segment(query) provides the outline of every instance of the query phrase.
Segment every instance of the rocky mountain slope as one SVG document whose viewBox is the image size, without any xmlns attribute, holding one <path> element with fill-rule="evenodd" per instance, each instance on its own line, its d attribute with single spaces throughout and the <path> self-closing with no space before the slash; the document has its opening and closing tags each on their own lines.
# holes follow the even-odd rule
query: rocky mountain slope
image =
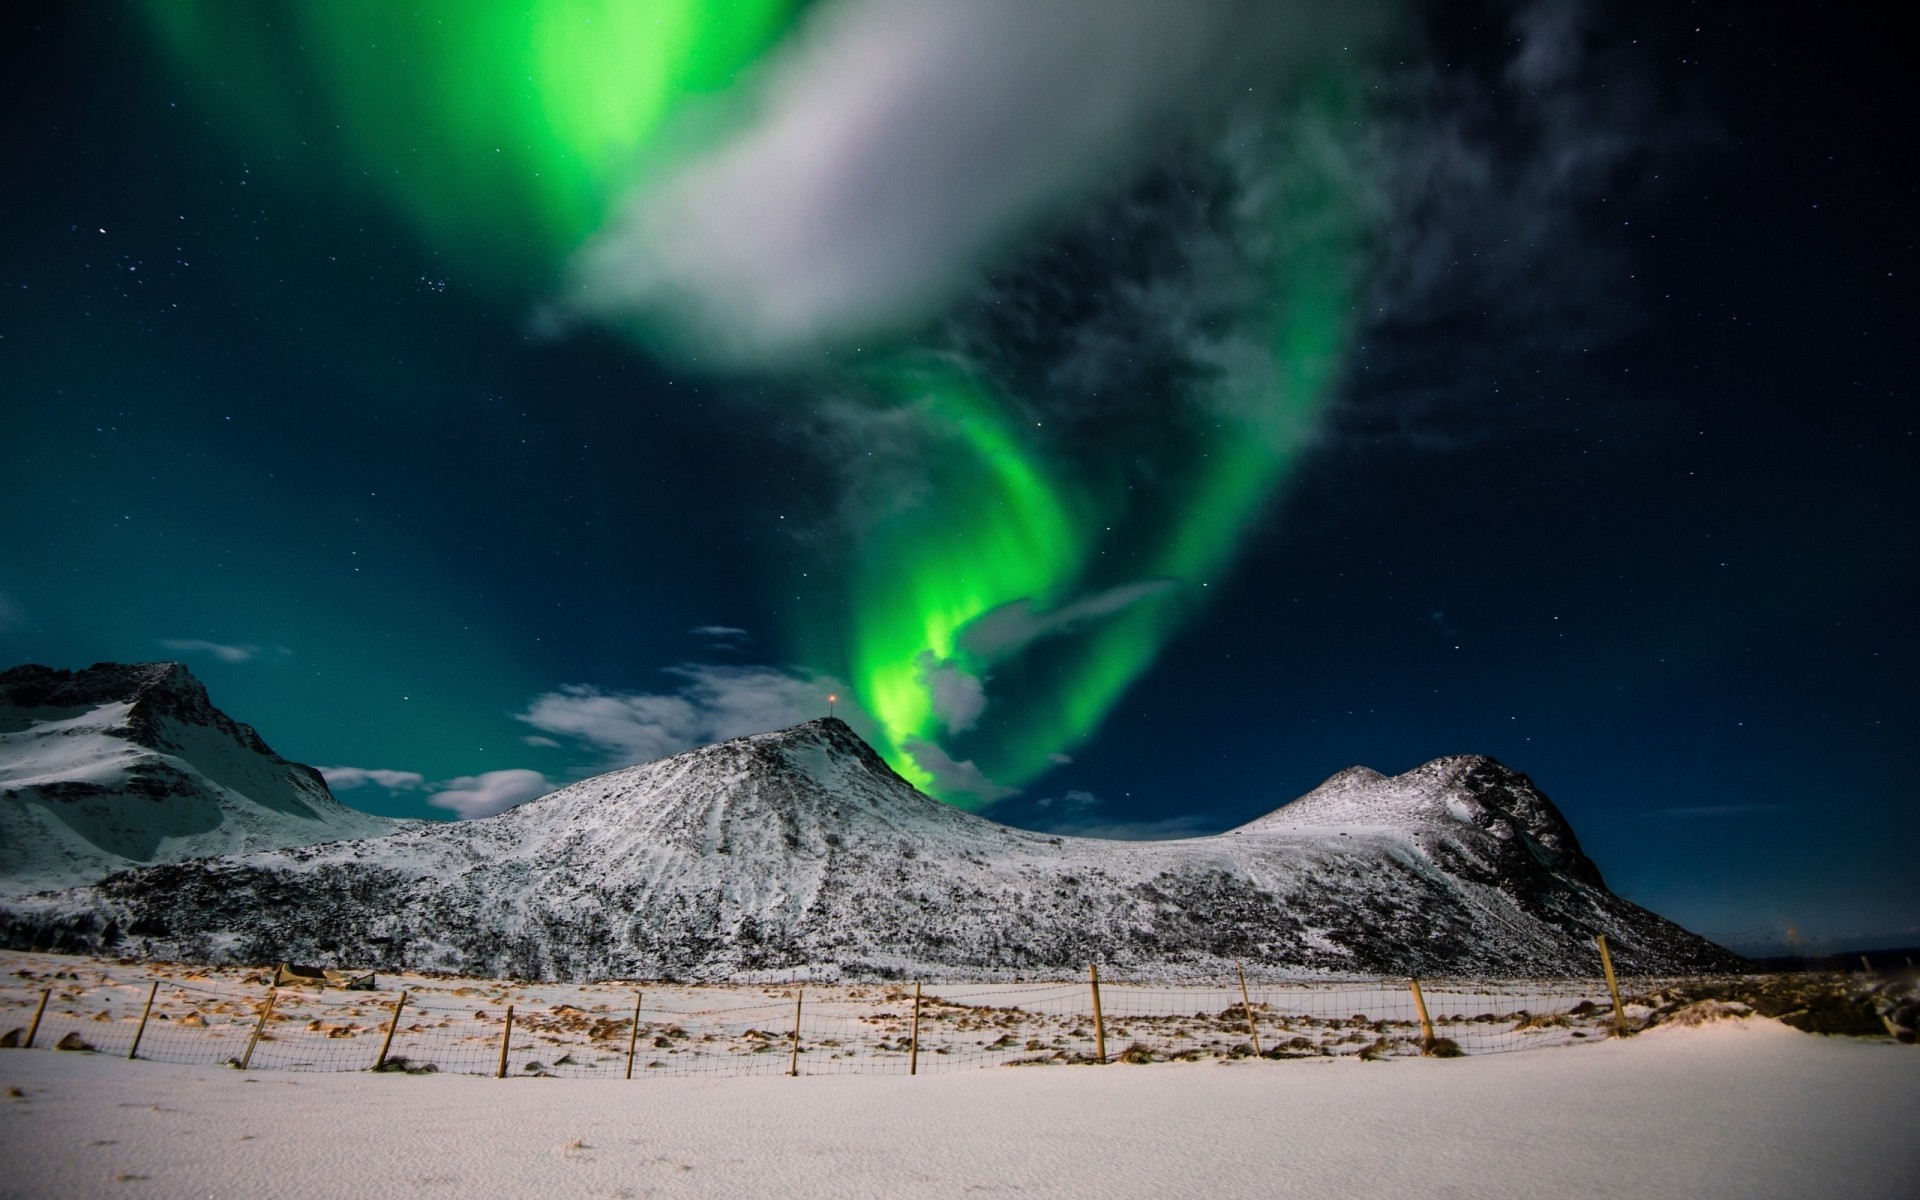
<svg viewBox="0 0 1920 1200">
<path fill-rule="evenodd" d="M 399 823 L 346 808 L 335 800 L 318 772 L 275 755 L 251 727 L 235 722 L 212 705 L 203 685 L 180 663 L 101 664 L 74 673 L 31 664 L 0 672 L 0 894 L 73 886 L 137 865 L 386 834 Z"/>
<path fill-rule="evenodd" d="M 842 722 L 831 718 L 707 747 L 587 780 L 488 820 L 412 828 L 385 837 L 148 868 L 87 888 L 0 903 L 0 939 L 9 945 L 229 961 L 299 960 L 539 978 L 704 977 L 808 967 L 847 977 L 1077 974 L 1092 959 L 1132 976 L 1218 976 L 1239 958 L 1258 968 L 1328 972 L 1594 974 L 1593 933 L 1606 932 L 1623 971 L 1671 971 L 1734 966 L 1734 956 L 1609 893 L 1557 810 L 1525 778 L 1486 758 L 1445 758 L 1391 780 L 1357 768 L 1271 815 L 1222 835 L 1161 843 L 1065 838 L 1009 828 L 933 801 L 904 782 Z"/>
</svg>

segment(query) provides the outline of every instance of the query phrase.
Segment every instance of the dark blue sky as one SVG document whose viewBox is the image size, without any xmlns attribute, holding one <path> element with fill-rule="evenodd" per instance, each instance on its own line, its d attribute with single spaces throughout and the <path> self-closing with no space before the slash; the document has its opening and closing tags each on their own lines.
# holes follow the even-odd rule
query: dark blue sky
<svg viewBox="0 0 1920 1200">
<path fill-rule="evenodd" d="M 1072 758 L 987 809 L 1014 824 L 1128 834 L 1209 832 L 1251 819 L 1353 762 L 1396 773 L 1442 753 L 1488 753 L 1529 774 L 1562 806 L 1615 890 L 1709 934 L 1912 938 L 1920 922 L 1911 866 L 1917 517 L 1913 375 L 1915 185 L 1910 72 L 1843 15 L 1724 5 L 1578 7 L 1578 45 L 1552 107 L 1514 80 L 1527 7 L 1426 6 L 1382 65 L 1384 135 L 1402 165 L 1443 134 L 1482 148 L 1495 178 L 1482 195 L 1400 168 L 1383 178 L 1405 200 L 1368 249 L 1340 379 L 1306 447 L 1218 579 Z M 0 659 L 54 665 L 180 657 L 208 682 L 216 702 L 300 762 L 411 773 L 419 782 L 339 788 L 343 801 L 384 812 L 448 816 L 427 798 L 462 787 L 508 798 L 627 759 L 800 712 L 842 671 L 793 634 L 795 612 L 833 608 L 849 555 L 839 514 L 861 468 L 817 428 L 826 398 L 820 373 L 706 368 L 595 327 L 535 333 L 548 280 L 502 287 L 361 189 L 326 181 L 339 164 L 307 143 L 257 144 L 221 114 L 224 93 L 159 52 L 136 10 L 104 5 L 6 17 L 7 249 L 0 276 Z M 1160 193 L 1132 174 L 989 266 L 989 295 L 1102 302 L 1179 222 L 1156 214 L 1129 251 L 1095 235 Z M 997 375 L 1044 394 L 1071 339 L 1057 328 L 998 342 Z M 1080 407 L 1076 454 L 1121 453 L 1149 415 Z M 1149 166 L 1194 195 L 1209 176 L 1175 152 Z M 1589 155 L 1586 175 L 1541 173 L 1569 146 Z M 1414 259 L 1436 264 L 1438 283 L 1395 285 Z"/>
</svg>

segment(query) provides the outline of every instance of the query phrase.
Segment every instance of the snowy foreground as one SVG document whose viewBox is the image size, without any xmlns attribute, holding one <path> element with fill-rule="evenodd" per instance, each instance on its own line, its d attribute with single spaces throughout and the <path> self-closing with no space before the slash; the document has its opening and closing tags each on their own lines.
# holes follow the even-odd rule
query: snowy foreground
<svg viewBox="0 0 1920 1200">
<path fill-rule="evenodd" d="M 1886 1041 L 1822 1038 L 1753 1018 L 1654 1029 L 1628 1040 L 1456 1060 L 1347 1058 L 977 1071 L 917 1078 L 877 1076 L 500 1080 L 452 1075 L 255 1073 L 41 1050 L 0 1050 L 0 1196 L 882 1196 L 986 1194 L 1041 1196 L 1873 1196 L 1920 1196 L 1920 1050 Z"/>
</svg>

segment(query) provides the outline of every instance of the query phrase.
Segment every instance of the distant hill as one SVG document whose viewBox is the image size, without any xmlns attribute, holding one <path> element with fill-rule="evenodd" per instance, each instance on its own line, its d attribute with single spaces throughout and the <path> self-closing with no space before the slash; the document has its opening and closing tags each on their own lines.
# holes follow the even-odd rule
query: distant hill
<svg viewBox="0 0 1920 1200">
<path fill-rule="evenodd" d="M 212 705 L 204 687 L 181 663 L 100 664 L 75 672 L 28 664 L 0 673 L 0 894 L 86 884 L 130 867 L 390 833 L 402 824 L 341 806 L 315 769 L 289 762 L 273 752 L 252 728 L 233 720 Z"/>
<path fill-rule="evenodd" d="M 1059 837 L 1005 827 L 926 797 L 898 776 L 845 723 L 830 718 L 703 748 L 586 780 L 489 820 L 409 828 L 388 836 L 128 871 L 93 887 L 0 903 L 0 939 L 10 945 L 225 961 L 299 960 L 538 978 L 719 977 L 754 971 L 816 966 L 849 977 L 1077 974 L 1092 960 L 1129 974 L 1221 978 L 1239 958 L 1257 967 L 1316 972 L 1594 976 L 1593 934 L 1606 933 L 1622 971 L 1682 971 L 1739 966 L 1736 956 L 1609 892 L 1557 809 L 1523 776 L 1486 757 L 1445 758 L 1393 779 L 1355 768 L 1268 816 L 1222 835 L 1158 843 Z"/>
</svg>

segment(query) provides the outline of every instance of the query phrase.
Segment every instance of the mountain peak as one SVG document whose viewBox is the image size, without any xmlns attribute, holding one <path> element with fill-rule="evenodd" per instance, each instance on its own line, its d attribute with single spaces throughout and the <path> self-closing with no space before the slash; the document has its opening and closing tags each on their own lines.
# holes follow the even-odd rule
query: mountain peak
<svg viewBox="0 0 1920 1200">
<path fill-rule="evenodd" d="M 280 758 L 250 726 L 235 721 L 213 705 L 204 686 L 185 665 L 176 662 L 102 663 L 73 672 L 30 663 L 0 673 L 0 890 L 71 884 L 130 866 L 194 856 L 277 847 L 391 831 L 394 822 L 340 806 L 315 769 Z"/>
<path fill-rule="evenodd" d="M 1534 858 L 1591 885 L 1601 886 L 1599 869 L 1584 854 L 1573 831 L 1557 807 L 1526 776 L 1485 755 L 1467 754 L 1439 757 L 1394 777 L 1358 765 L 1337 773 L 1310 792 L 1231 832 L 1238 835 L 1316 828 L 1393 828 L 1430 834 L 1468 825 L 1523 848 Z"/>
</svg>

